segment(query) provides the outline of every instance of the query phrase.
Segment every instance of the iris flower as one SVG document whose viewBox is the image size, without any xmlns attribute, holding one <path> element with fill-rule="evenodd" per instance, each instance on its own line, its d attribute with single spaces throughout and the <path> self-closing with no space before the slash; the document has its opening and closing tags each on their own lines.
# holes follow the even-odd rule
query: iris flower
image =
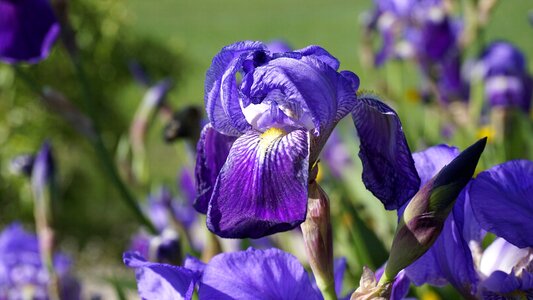
<svg viewBox="0 0 533 300">
<path fill-rule="evenodd" d="M 506 299 L 513 296 L 526 295 L 533 296 L 533 284 L 531 270 L 533 263 L 531 233 L 533 229 L 530 221 L 533 213 L 531 198 L 533 183 L 533 162 L 524 160 L 507 162 L 491 168 L 481 173 L 467 185 L 457 200 L 452 212 L 446 221 L 443 231 L 431 249 L 413 264 L 405 269 L 408 276 L 417 286 L 426 283 L 437 285 L 451 284 L 467 299 L 478 297 L 490 299 Z M 415 164 L 423 182 L 427 180 L 442 167 L 459 154 L 456 148 L 443 145 L 439 145 L 414 154 Z M 480 244 L 486 230 L 500 237 L 482 252 Z M 481 257 L 479 262 L 474 257 Z"/>
<path fill-rule="evenodd" d="M 533 92 L 533 79 L 527 69 L 527 64 L 526 59 L 522 52 L 511 43 L 503 41 L 498 41 L 490 44 L 482 53 L 475 67 L 473 76 L 481 77 L 485 84 L 485 98 L 492 107 L 515 107 L 521 109 L 526 113 L 530 111 Z"/>
<path fill-rule="evenodd" d="M 139 295 L 144 299 L 150 300 L 155 299 L 191 299 L 193 291 L 197 286 L 199 299 L 323 299 L 315 283 L 297 259 L 293 255 L 274 248 L 263 250 L 249 248 L 248 250 L 229 253 L 223 253 L 214 257 L 206 264 L 193 257 L 187 257 L 182 267 L 148 262 L 136 252 L 128 252 L 124 254 L 124 263 L 128 266 L 136 269 Z M 346 259 L 336 259 L 335 264 L 335 290 L 338 296 L 342 291 L 342 281 L 346 267 Z M 349 299 L 348 295 L 339 299 Z"/>
<path fill-rule="evenodd" d="M 48 299 L 48 290 L 49 278 L 48 273 L 45 267 L 42 263 L 38 245 L 38 240 L 36 236 L 25 231 L 20 224 L 14 223 L 5 228 L 0 234 L 0 299 Z M 78 283 L 70 274 L 70 267 L 71 263 L 67 257 L 61 254 L 55 254 L 53 264 L 61 285 L 61 299 L 80 299 L 80 288 Z"/>
<path fill-rule="evenodd" d="M 360 80 L 354 73 L 347 71 L 338 72 L 339 61 L 320 46 L 312 46 L 291 52 L 271 53 L 263 43 L 243 41 L 225 47 L 214 58 L 206 76 L 205 89 L 205 106 L 210 123 L 203 128 L 197 148 L 196 176 L 199 195 L 195 203 L 197 211 L 207 214 L 207 227 L 221 237 L 236 238 L 257 238 L 296 227 L 304 221 L 306 215 L 308 182 L 313 181 L 317 173 L 316 164 L 321 150 L 338 121 L 351 112 L 360 138 L 360 156 L 364 165 L 363 179 L 367 187 L 390 209 L 397 208 L 417 191 L 419 180 L 396 112 L 372 95 L 356 95 Z"/>
<path fill-rule="evenodd" d="M 35 63 L 47 57 L 55 40 L 59 36 L 60 27 L 48 0 L 0 0 L 0 42 L 0 60 L 9 63 L 17 63 L 22 62 Z"/>
</svg>

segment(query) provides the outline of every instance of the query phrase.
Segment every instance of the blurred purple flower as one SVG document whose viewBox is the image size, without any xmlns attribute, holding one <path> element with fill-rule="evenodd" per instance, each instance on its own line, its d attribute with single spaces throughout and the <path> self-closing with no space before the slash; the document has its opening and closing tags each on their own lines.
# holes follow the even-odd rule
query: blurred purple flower
<svg viewBox="0 0 533 300">
<path fill-rule="evenodd" d="M 307 272 L 295 257 L 278 249 L 257 250 L 250 247 L 248 250 L 230 253 L 223 253 L 213 257 L 207 265 L 192 257 L 186 259 L 183 268 L 164 264 L 156 264 L 147 262 L 137 254 L 129 252 L 124 254 L 124 261 L 127 266 L 136 268 L 139 293 L 143 299 L 191 299 L 193 289 L 197 282 L 199 299 L 300 299 L 322 299 L 320 292 L 314 285 Z M 345 268 L 345 260 L 337 260 L 335 273 L 336 277 L 336 292 L 341 293 L 342 279 Z"/>
<path fill-rule="evenodd" d="M 13 223 L 4 229 L 0 235 L 0 299 L 24 299 L 29 296 L 25 293 L 31 292 L 30 299 L 48 299 L 48 291 L 49 275 L 42 263 L 39 251 L 38 241 L 36 236 L 25 231 L 19 223 Z M 54 267 L 61 283 L 60 292 L 63 299 L 71 299 L 75 300 L 80 298 L 80 287 L 78 283 L 70 274 L 70 262 L 68 258 L 61 254 L 54 255 Z"/>
<path fill-rule="evenodd" d="M 304 221 L 306 212 L 308 181 L 314 180 L 314 167 L 320 152 L 337 122 L 352 111 L 362 141 L 361 150 L 364 165 L 368 167 L 364 180 L 370 190 L 383 189 L 385 176 L 392 175 L 393 184 L 388 186 L 388 191 L 378 191 L 387 198 L 406 198 L 404 194 L 396 192 L 398 165 L 404 162 L 390 162 L 399 154 L 379 151 L 383 144 L 392 144 L 391 149 L 402 148 L 399 155 L 407 154 L 408 163 L 411 158 L 399 121 L 394 111 L 371 96 L 358 102 L 355 93 L 359 85 L 359 78 L 350 71 L 337 72 L 340 63 L 324 49 L 313 46 L 287 53 L 270 53 L 263 43 L 246 41 L 229 45 L 216 55 L 207 73 L 205 87 L 205 101 L 207 114 L 211 123 L 204 128 L 199 141 L 196 174 L 199 196 L 194 206 L 202 213 L 207 213 L 207 223 L 210 230 L 223 237 L 240 238 L 248 237 L 255 238 L 294 228 Z M 369 150 L 376 150 L 380 155 L 374 155 Z M 237 80 L 238 72 L 242 77 L 242 81 Z"/>
<path fill-rule="evenodd" d="M 35 157 L 32 168 L 31 182 L 36 201 L 41 201 L 47 197 L 45 194 L 47 189 L 51 187 L 53 188 L 52 184 L 53 185 L 55 173 L 55 166 L 54 159 L 52 155 L 52 150 L 51 146 L 49 142 L 45 142 Z"/>
<path fill-rule="evenodd" d="M 472 72 L 474 77 L 483 78 L 485 85 L 485 98 L 492 107 L 516 107 L 521 109 L 525 112 L 529 112 L 533 94 L 533 79 L 527 70 L 527 65 L 525 57 L 522 52 L 509 42 L 502 41 L 498 41 L 490 44 L 482 53 Z"/>
<path fill-rule="evenodd" d="M 0 0 L 0 42 L 0 60 L 10 64 L 22 62 L 31 63 L 36 63 L 48 56 L 52 46 L 59 34 L 60 27 L 48 0 Z"/>
<path fill-rule="evenodd" d="M 322 161 L 324 162 L 331 173 L 332 176 L 339 178 L 342 176 L 344 170 L 348 168 L 354 164 L 353 158 L 352 154 L 343 142 L 339 133 L 337 130 L 334 130 L 330 136 L 324 147 L 322 154 Z"/>
</svg>

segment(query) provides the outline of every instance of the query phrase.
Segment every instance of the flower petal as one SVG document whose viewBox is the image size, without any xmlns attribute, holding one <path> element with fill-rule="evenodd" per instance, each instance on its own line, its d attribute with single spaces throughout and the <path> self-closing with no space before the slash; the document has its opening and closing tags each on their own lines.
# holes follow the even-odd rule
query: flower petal
<svg viewBox="0 0 533 300">
<path fill-rule="evenodd" d="M 212 259 L 206 267 L 200 284 L 199 293 L 200 299 L 277 299 L 322 299 L 321 295 L 313 289 L 308 275 L 303 267 L 295 257 L 278 249 L 258 250 L 251 248 L 245 251 L 219 254 Z"/>
<path fill-rule="evenodd" d="M 352 115 L 360 140 L 360 148 L 359 155 L 363 164 L 363 181 L 365 185 L 384 205 L 386 209 L 390 210 L 399 208 L 418 191 L 420 184 L 420 179 L 416 171 L 413 159 L 402 128 L 401 122 L 395 111 L 387 105 L 378 100 L 377 96 L 370 94 L 358 94 L 358 100 Z"/>
<path fill-rule="evenodd" d="M 310 56 L 323 62 L 333 69 L 337 71 L 340 65 L 339 61 L 325 49 L 319 46 L 313 45 L 306 47 L 295 51 L 295 52 L 300 53 L 304 56 Z"/>
<path fill-rule="evenodd" d="M 9 63 L 16 63 L 20 62 L 35 63 L 47 57 L 52 46 L 59 34 L 60 28 L 48 0 L 26 0 L 22 1 L 1 1 L 0 4 L 0 32 L 0 60 Z"/>
<path fill-rule="evenodd" d="M 279 136 L 271 136 L 269 131 L 263 134 L 253 131 L 247 133 L 236 140 L 231 149 L 227 160 L 218 177 L 209 206 L 207 223 L 210 230 L 222 237 L 239 238 L 257 238 L 274 233 L 288 230 L 295 227 L 305 220 L 307 204 L 307 191 L 309 171 L 309 160 L 308 133 L 303 130 L 295 130 L 285 135 Z"/>
<path fill-rule="evenodd" d="M 221 169 L 225 162 L 231 147 L 236 138 L 222 134 L 215 130 L 210 123 L 205 125 L 201 133 L 197 148 L 197 155 L 195 171 L 197 193 L 197 197 L 194 203 L 194 206 L 196 210 L 202 213 L 207 213 L 208 206 L 216 180 Z"/>
<path fill-rule="evenodd" d="M 424 185 L 434 176 L 446 165 L 452 161 L 460 153 L 459 148 L 442 144 L 436 146 L 430 147 L 423 151 L 417 152 L 412 155 L 415 165 L 417 171 L 421 181 L 420 187 Z"/>
<path fill-rule="evenodd" d="M 239 95 L 236 76 L 237 72 L 242 70 L 244 61 L 247 57 L 257 51 L 262 51 L 266 50 L 266 46 L 260 42 L 243 41 L 232 44 L 223 48 L 213 59 L 212 64 L 206 74 L 205 89 L 205 104 L 208 117 L 214 127 L 220 132 L 227 135 L 237 136 L 244 132 L 249 126 L 245 119 L 240 106 Z"/>
<path fill-rule="evenodd" d="M 531 221 L 533 217 L 533 176 L 533 162 L 526 160 L 514 160 L 493 167 L 486 171 L 480 173 L 472 183 L 469 193 L 471 203 L 475 216 L 482 228 L 495 234 L 505 239 L 519 248 L 529 247 L 533 247 L 533 224 Z"/>
<path fill-rule="evenodd" d="M 191 299 L 194 289 L 195 282 L 193 272 L 187 269 L 180 267 L 164 264 L 152 263 L 147 261 L 137 253 L 133 252 L 126 252 L 123 257 L 124 263 L 128 267 L 136 269 L 136 277 L 138 285 L 138 292 L 142 299 L 152 300 L 163 300 Z"/>
</svg>

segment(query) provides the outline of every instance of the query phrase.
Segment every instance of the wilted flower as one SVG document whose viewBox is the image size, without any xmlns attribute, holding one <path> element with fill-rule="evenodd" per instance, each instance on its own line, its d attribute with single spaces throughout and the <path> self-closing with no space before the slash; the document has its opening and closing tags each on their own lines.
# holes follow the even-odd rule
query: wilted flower
<svg viewBox="0 0 533 300">
<path fill-rule="evenodd" d="M 50 277 L 45 266 L 42 263 L 37 237 L 25 231 L 20 224 L 14 223 L 7 227 L 0 235 L 0 299 L 48 299 L 48 286 L 50 283 Z M 63 254 L 55 254 L 53 261 L 54 268 L 56 273 L 59 278 L 61 299 L 79 299 L 80 293 L 80 289 L 79 285 L 70 274 L 70 261 Z"/>
<path fill-rule="evenodd" d="M 54 42 L 59 35 L 60 27 L 48 0 L 0 0 L 0 42 L 0 60 L 9 63 L 17 63 L 22 62 L 35 63 L 47 57 Z"/>
<path fill-rule="evenodd" d="M 359 84 L 358 76 L 348 71 L 337 72 L 340 63 L 321 47 L 313 46 L 287 53 L 270 53 L 264 44 L 257 42 L 239 42 L 226 47 L 215 57 L 206 77 L 205 98 L 207 114 L 211 123 L 205 126 L 198 144 L 197 179 L 199 194 L 195 206 L 201 213 L 207 213 L 207 223 L 210 230 L 223 237 L 241 238 L 246 237 L 256 238 L 293 228 L 304 220 L 306 214 L 308 182 L 314 180 L 311 174 L 323 146 L 338 121 L 352 111 L 361 141 L 361 154 L 366 173 L 365 182 L 370 189 L 385 197 L 385 201 L 405 200 L 409 196 L 398 190 L 411 188 L 413 184 L 399 183 L 399 173 L 410 165 L 416 187 L 418 181 L 401 126 L 394 111 L 371 95 L 366 95 L 358 102 L 355 93 Z M 384 145 L 391 145 L 392 152 L 381 150 Z M 406 155 L 407 160 L 396 161 L 398 156 Z M 242 75 L 242 82 L 237 81 L 237 74 Z"/>
</svg>

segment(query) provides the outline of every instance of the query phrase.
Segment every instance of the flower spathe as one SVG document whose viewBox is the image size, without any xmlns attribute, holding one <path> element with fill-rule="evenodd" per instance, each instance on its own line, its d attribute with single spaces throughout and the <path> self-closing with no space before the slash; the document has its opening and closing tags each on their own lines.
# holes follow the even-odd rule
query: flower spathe
<svg viewBox="0 0 533 300">
<path fill-rule="evenodd" d="M 31 63 L 36 63 L 47 57 L 55 40 L 59 36 L 60 27 L 48 0 L 0 0 L 0 42 L 0 61 L 8 63 L 18 63 L 22 62 Z"/>
<path fill-rule="evenodd" d="M 339 61 L 320 46 L 311 46 L 290 52 L 273 53 L 261 42 L 242 41 L 225 47 L 214 58 L 211 66 L 206 75 L 205 90 L 205 106 L 210 123 L 204 127 L 197 147 L 198 153 L 196 168 L 197 185 L 199 194 L 194 206 L 202 213 L 207 213 L 207 223 L 210 230 L 222 237 L 237 238 L 257 238 L 274 233 L 291 229 L 303 222 L 306 214 L 308 182 L 314 180 L 315 164 L 321 150 L 338 121 L 354 110 L 357 104 L 356 92 L 359 85 L 359 79 L 354 73 L 347 71 L 338 71 Z M 370 127 L 383 121 L 387 114 L 365 114 L 361 108 L 354 116 Z M 390 162 L 391 155 L 374 157 L 375 165 L 385 165 L 384 171 L 399 169 Z M 393 133 L 387 132 L 387 136 L 393 136 L 395 141 L 405 139 L 400 126 L 395 126 Z M 359 138 L 375 141 L 376 132 L 367 131 Z M 389 149 L 396 152 L 396 143 Z M 390 110 L 392 118 L 398 117 Z M 372 98 L 371 103 L 380 102 Z M 392 129 L 384 126 L 383 130 Z"/>
</svg>

